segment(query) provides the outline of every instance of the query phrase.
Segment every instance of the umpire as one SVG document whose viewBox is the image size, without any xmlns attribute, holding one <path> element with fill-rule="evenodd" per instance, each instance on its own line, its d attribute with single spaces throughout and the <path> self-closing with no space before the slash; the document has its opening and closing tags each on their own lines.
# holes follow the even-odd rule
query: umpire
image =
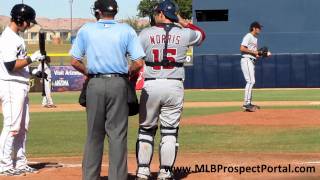
<svg viewBox="0 0 320 180">
<path fill-rule="evenodd" d="M 132 74 L 138 71 L 144 64 L 142 59 L 145 55 L 135 32 L 129 25 L 116 22 L 114 18 L 118 11 L 117 1 L 113 0 L 96 0 L 93 7 L 94 16 L 99 21 L 85 24 L 79 31 L 70 52 L 72 57 L 71 65 L 80 72 L 89 78 L 86 95 L 87 127 L 87 136 L 82 166 L 83 180 L 95 180 L 100 178 L 101 166 L 102 161 L 105 135 L 107 135 L 109 144 L 109 180 L 123 180 L 127 179 L 127 140 L 128 118 L 128 91 L 129 87 L 128 82 L 128 74 Z M 127 54 L 132 59 L 133 63 L 128 68 Z M 87 66 L 85 66 L 82 60 L 86 55 L 87 59 Z"/>
</svg>

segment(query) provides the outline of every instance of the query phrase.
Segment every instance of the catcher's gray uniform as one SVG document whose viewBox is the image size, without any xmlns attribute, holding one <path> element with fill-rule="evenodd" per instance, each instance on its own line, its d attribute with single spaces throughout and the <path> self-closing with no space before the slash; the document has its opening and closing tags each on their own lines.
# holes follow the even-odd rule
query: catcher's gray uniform
<svg viewBox="0 0 320 180">
<path fill-rule="evenodd" d="M 146 62 L 144 75 L 145 79 L 145 83 L 140 98 L 140 113 L 139 122 L 140 126 L 137 147 L 138 175 L 150 176 L 150 171 L 149 167 L 152 158 L 154 138 L 158 125 L 158 119 L 160 122 L 161 142 L 159 151 L 160 155 L 160 169 L 169 168 L 173 166 L 176 156 L 178 142 L 177 144 L 178 128 L 183 107 L 184 91 L 183 81 L 185 77 L 185 73 L 182 63 L 186 61 L 186 53 L 189 46 L 200 44 L 204 38 L 204 34 L 201 29 L 193 25 L 189 24 L 188 28 L 183 28 L 170 24 L 163 24 L 145 29 L 140 33 L 139 37 L 146 54 Z M 170 61 L 169 67 L 159 63 L 165 59 Z M 166 44 L 166 33 L 168 37 Z"/>
</svg>

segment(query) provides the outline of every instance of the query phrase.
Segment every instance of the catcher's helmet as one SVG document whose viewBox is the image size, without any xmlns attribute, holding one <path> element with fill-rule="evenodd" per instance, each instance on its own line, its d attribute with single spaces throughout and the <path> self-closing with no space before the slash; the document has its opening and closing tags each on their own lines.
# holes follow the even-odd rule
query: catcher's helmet
<svg viewBox="0 0 320 180">
<path fill-rule="evenodd" d="M 170 0 L 164 0 L 164 1 L 160 3 L 155 7 L 154 11 L 157 12 L 161 12 L 159 11 L 163 12 L 163 13 L 166 17 L 174 22 L 178 22 L 178 18 L 176 12 L 177 14 L 178 8 L 178 6 Z"/>
<path fill-rule="evenodd" d="M 36 19 L 35 21 L 36 15 L 35 10 L 31 7 L 25 4 L 17 4 L 12 8 L 11 13 L 11 17 L 14 22 L 19 25 L 23 25 L 22 24 L 24 21 L 28 23 L 28 24 L 32 23 L 37 24 Z"/>
<path fill-rule="evenodd" d="M 93 9 L 96 11 L 97 10 L 98 10 L 103 13 L 110 13 L 108 14 L 113 15 L 117 14 L 118 10 L 118 6 L 116 1 L 114 0 L 98 0 L 96 1 L 95 1 Z"/>
</svg>

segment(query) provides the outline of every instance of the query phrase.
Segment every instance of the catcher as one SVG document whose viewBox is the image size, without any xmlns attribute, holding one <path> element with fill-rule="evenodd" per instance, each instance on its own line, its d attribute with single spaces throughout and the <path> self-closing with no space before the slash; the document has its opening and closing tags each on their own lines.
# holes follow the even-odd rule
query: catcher
<svg viewBox="0 0 320 180">
<path fill-rule="evenodd" d="M 267 47 L 265 47 L 258 49 L 258 40 L 257 38 L 259 35 L 263 26 L 258 22 L 253 22 L 250 26 L 250 32 L 245 35 L 243 39 L 241 44 L 240 49 L 242 55 L 241 62 L 241 68 L 246 82 L 244 100 L 244 105 L 241 107 L 247 112 L 253 112 L 260 108 L 259 106 L 252 104 L 252 90 L 255 83 L 255 64 L 258 58 L 263 57 L 267 57 L 271 56 L 271 52 L 269 51 Z"/>
<path fill-rule="evenodd" d="M 138 166 L 137 171 L 137 180 L 150 179 L 151 174 L 150 170 L 150 166 L 153 155 L 153 151 L 155 146 L 154 138 L 159 125 L 159 130 L 161 137 L 161 141 L 159 145 L 160 168 L 157 179 L 163 180 L 172 179 L 173 175 L 171 169 L 174 165 L 178 150 L 178 133 L 181 114 L 183 109 L 184 89 L 183 82 L 185 75 L 183 64 L 186 60 L 186 53 L 189 46 L 195 45 L 199 45 L 205 40 L 205 34 L 202 29 L 177 16 L 177 6 L 171 0 L 165 0 L 157 5 L 153 14 L 155 25 L 149 28 L 144 29 L 139 35 L 142 46 L 146 53 L 144 72 L 145 82 L 141 93 L 140 100 L 139 128 L 136 146 L 136 153 Z"/>
</svg>

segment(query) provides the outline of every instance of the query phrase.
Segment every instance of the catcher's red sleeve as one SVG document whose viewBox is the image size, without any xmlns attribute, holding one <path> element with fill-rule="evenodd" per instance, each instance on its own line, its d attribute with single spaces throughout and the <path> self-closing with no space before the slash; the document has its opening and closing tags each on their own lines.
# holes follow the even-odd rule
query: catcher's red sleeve
<svg viewBox="0 0 320 180">
<path fill-rule="evenodd" d="M 202 37 L 202 41 L 204 41 L 206 37 L 206 35 L 204 31 L 199 27 L 190 23 L 188 24 L 187 24 L 186 28 L 189 28 L 193 30 L 198 31 L 201 33 Z"/>
</svg>

